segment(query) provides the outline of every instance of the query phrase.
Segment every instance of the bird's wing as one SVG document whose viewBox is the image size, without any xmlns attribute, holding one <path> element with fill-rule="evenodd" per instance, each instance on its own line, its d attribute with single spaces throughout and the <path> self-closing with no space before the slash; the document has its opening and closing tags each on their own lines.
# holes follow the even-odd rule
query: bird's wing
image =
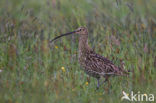
<svg viewBox="0 0 156 103">
<path fill-rule="evenodd" d="M 96 58 L 101 60 L 106 63 L 111 64 L 113 64 L 113 62 L 104 57 L 100 55 L 95 53 L 95 52 L 92 51 L 91 55 Z"/>
<path fill-rule="evenodd" d="M 109 74 L 107 75 L 111 74 L 109 75 L 114 74 L 117 72 L 118 72 L 119 68 L 112 63 L 111 61 L 104 57 L 95 53 L 94 51 L 90 51 L 90 54 L 89 52 L 86 59 L 86 63 L 88 67 L 88 70 L 93 70 L 91 71 L 97 72 L 103 74 Z"/>
</svg>

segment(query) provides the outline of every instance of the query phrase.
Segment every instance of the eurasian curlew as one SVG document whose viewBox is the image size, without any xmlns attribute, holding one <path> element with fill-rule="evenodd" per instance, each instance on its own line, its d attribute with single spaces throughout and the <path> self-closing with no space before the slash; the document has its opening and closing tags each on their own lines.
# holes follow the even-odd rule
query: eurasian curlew
<svg viewBox="0 0 156 103">
<path fill-rule="evenodd" d="M 126 71 L 121 67 L 119 67 L 113 64 L 111 61 L 104 57 L 98 54 L 97 54 L 89 47 L 88 42 L 88 32 L 87 28 L 83 27 L 81 27 L 79 28 L 74 31 L 64 34 L 61 35 L 56 37 L 52 40 L 49 42 L 52 42 L 57 39 L 63 36 L 69 35 L 72 34 L 78 34 L 80 35 L 79 40 L 79 55 L 78 59 L 80 64 L 83 68 L 84 72 L 91 76 L 97 79 L 97 88 L 99 88 L 100 84 L 99 80 L 100 80 L 101 77 L 104 77 L 106 82 L 107 80 L 108 82 L 108 77 L 113 76 L 127 75 L 129 73 Z"/>
</svg>

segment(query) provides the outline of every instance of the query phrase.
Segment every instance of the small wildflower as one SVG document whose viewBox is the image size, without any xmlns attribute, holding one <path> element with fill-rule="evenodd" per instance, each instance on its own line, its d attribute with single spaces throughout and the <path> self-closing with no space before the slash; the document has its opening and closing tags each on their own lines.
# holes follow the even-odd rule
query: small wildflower
<svg viewBox="0 0 156 103">
<path fill-rule="evenodd" d="M 44 82 L 44 86 L 47 87 L 48 87 L 49 83 L 47 80 Z"/>
<path fill-rule="evenodd" d="M 0 72 L 4 71 L 0 69 Z"/>
<path fill-rule="evenodd" d="M 55 46 L 56 49 L 58 49 L 58 46 Z"/>
<path fill-rule="evenodd" d="M 75 88 L 72 88 L 72 91 L 75 91 Z"/>
<path fill-rule="evenodd" d="M 145 29 L 146 28 L 145 24 L 141 24 L 142 29 Z"/>
<path fill-rule="evenodd" d="M 63 67 L 61 67 L 62 71 L 65 72 L 65 68 Z"/>
<path fill-rule="evenodd" d="M 146 43 L 144 46 L 144 52 L 147 53 L 148 51 L 148 47 Z"/>
<path fill-rule="evenodd" d="M 88 82 L 87 82 L 84 84 L 88 86 Z"/>
</svg>

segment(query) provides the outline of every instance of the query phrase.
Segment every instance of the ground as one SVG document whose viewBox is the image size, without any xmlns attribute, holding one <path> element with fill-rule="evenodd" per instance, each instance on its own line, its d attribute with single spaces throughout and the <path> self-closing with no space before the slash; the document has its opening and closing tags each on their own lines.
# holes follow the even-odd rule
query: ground
<svg viewBox="0 0 156 103">
<path fill-rule="evenodd" d="M 132 92 L 143 94 L 152 94 L 156 95 L 156 42 L 156 0 L 135 0 L 130 1 L 120 0 L 53 0 L 1 0 L 0 3 L 0 103 L 43 103 L 115 103 L 129 103 L 129 100 L 120 100 L 123 95 L 123 91 L 129 94 Z M 96 90 L 96 79 L 89 77 L 82 71 L 78 61 L 78 35 L 75 35 L 61 38 L 53 43 L 49 44 L 49 40 L 63 33 L 69 32 L 76 29 L 81 26 L 84 26 L 88 28 L 89 34 L 89 45 L 98 53 L 112 60 L 116 65 L 120 66 L 120 62 L 121 60 L 125 62 L 125 69 L 132 71 L 128 77 L 123 76 L 114 77 L 110 78 L 110 85 L 107 83 L 101 86 L 99 90 Z"/>
</svg>

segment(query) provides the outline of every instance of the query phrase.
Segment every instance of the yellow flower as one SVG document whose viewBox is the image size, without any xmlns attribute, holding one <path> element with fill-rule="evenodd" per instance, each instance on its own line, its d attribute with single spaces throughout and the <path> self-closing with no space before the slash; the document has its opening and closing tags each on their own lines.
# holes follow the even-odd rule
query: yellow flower
<svg viewBox="0 0 156 103">
<path fill-rule="evenodd" d="M 87 82 L 84 84 L 88 86 L 88 82 Z"/>
<path fill-rule="evenodd" d="M 61 67 L 62 71 L 65 72 L 65 68 L 63 67 Z"/>
<path fill-rule="evenodd" d="M 56 44 L 55 48 L 58 49 L 58 46 Z"/>
<path fill-rule="evenodd" d="M 47 79 L 44 83 L 44 86 L 47 87 L 48 87 L 49 83 Z"/>
<path fill-rule="evenodd" d="M 73 88 L 72 91 L 75 91 L 75 88 Z"/>
<path fill-rule="evenodd" d="M 141 24 L 142 29 L 145 29 L 146 28 L 145 24 Z"/>
</svg>

